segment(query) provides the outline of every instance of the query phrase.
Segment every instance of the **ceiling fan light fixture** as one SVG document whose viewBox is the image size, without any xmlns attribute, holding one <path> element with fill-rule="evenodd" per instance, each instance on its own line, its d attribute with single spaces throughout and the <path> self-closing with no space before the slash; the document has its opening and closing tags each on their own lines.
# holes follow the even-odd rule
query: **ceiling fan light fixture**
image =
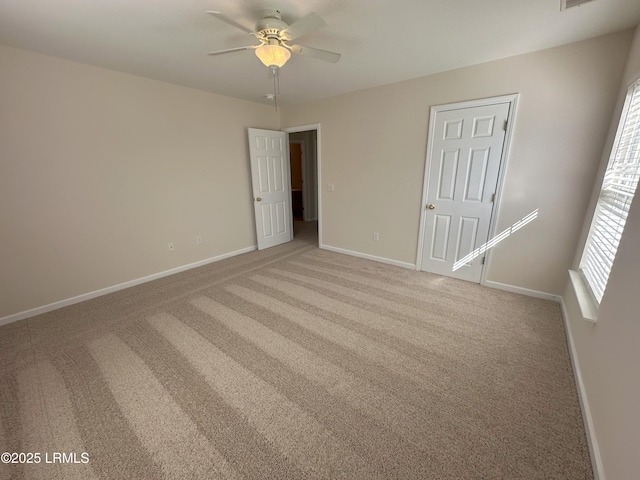
<svg viewBox="0 0 640 480">
<path fill-rule="evenodd" d="M 265 66 L 270 67 L 274 66 L 280 68 L 288 61 L 291 56 L 291 52 L 286 48 L 280 45 L 272 45 L 266 44 L 260 46 L 255 49 L 255 54 Z"/>
</svg>

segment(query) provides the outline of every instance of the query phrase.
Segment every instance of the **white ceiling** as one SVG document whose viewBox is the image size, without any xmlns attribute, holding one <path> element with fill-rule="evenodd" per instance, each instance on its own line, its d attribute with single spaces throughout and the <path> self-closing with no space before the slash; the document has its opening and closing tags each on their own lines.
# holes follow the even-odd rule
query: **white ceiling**
<svg viewBox="0 0 640 480">
<path fill-rule="evenodd" d="M 270 103 L 263 97 L 273 89 L 269 72 L 250 50 L 219 56 L 207 56 L 209 51 L 255 44 L 257 39 L 203 12 L 216 9 L 252 29 L 265 8 L 278 8 L 282 13 L 282 19 L 290 24 L 313 11 L 322 16 L 329 26 L 298 39 L 294 43 L 342 53 L 341 59 L 336 65 L 296 54 L 280 71 L 281 92 L 280 105 L 291 105 L 564 44 L 630 28 L 640 23 L 640 0 L 598 0 L 561 12 L 558 0 L 162 0 L 0 0 L 0 43 L 145 77 L 257 102 Z"/>
</svg>

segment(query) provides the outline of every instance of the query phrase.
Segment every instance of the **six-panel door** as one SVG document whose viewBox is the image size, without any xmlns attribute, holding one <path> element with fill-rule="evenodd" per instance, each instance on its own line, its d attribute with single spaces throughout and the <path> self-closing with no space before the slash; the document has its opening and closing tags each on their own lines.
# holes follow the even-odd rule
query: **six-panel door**
<svg viewBox="0 0 640 480">
<path fill-rule="evenodd" d="M 286 136 L 285 132 L 255 129 L 249 128 L 250 157 L 258 250 L 281 244 L 292 240 L 291 219 L 291 191 L 289 183 L 289 163 Z"/>
<path fill-rule="evenodd" d="M 482 256 L 464 259 L 488 241 L 489 226 L 505 137 L 505 127 L 509 109 L 509 103 L 500 104 L 437 112 L 435 118 L 432 144 L 429 150 L 427 198 L 425 229 L 423 237 L 422 270 L 472 281 L 479 282 L 482 270 Z"/>
</svg>

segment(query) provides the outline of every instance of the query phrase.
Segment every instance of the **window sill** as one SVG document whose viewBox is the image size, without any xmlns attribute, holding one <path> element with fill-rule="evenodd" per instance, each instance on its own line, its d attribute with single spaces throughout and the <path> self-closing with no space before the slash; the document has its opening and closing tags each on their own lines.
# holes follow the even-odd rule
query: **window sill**
<svg viewBox="0 0 640 480">
<path fill-rule="evenodd" d="M 584 320 L 593 323 L 597 322 L 598 307 L 599 307 L 592 295 L 586 282 L 582 275 L 578 272 L 573 270 L 569 270 L 570 277 L 581 313 Z"/>
</svg>

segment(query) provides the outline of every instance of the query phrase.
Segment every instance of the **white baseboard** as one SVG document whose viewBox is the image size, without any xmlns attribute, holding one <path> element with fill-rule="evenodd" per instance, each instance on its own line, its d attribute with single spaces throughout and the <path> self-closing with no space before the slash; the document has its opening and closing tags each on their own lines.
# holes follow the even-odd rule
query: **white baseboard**
<svg viewBox="0 0 640 480">
<path fill-rule="evenodd" d="M 235 256 L 253 251 L 257 249 L 256 245 L 189 264 L 178 267 L 154 274 L 146 276 L 119 284 L 83 294 L 21 312 L 0 318 L 0 326 L 45 313 L 61 308 L 88 300 L 111 293 L 171 275 L 219 261 Z"/>
<path fill-rule="evenodd" d="M 558 295 L 553 294 L 525 288 L 502 283 L 488 280 L 487 280 L 482 283 L 482 285 L 488 287 L 520 294 L 532 297 L 555 301 L 556 302 L 560 302 L 562 297 Z"/>
<path fill-rule="evenodd" d="M 360 258 L 362 258 L 378 262 L 414 270 L 416 269 L 416 265 L 411 263 L 403 262 L 395 260 L 363 253 L 330 246 L 326 245 L 320 245 L 319 248 L 334 252 L 348 255 Z"/>
<path fill-rule="evenodd" d="M 570 328 L 568 322 L 568 314 L 563 297 L 560 297 L 560 301 L 572 366 L 576 383 L 586 434 L 593 470 L 594 480 L 605 480 L 604 470 L 602 460 L 599 449 L 589 405 L 582 377 L 578 358 Z"/>
</svg>

